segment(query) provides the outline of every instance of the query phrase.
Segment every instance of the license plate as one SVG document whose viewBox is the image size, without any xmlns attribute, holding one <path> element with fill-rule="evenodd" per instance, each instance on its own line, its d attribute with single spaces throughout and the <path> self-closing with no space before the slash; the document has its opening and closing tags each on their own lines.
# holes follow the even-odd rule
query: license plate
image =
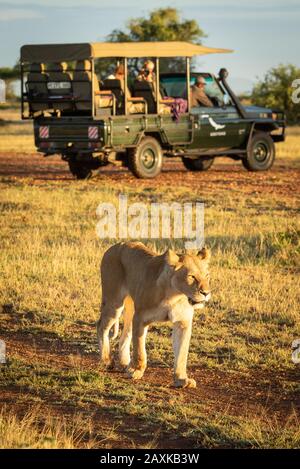
<svg viewBox="0 0 300 469">
<path fill-rule="evenodd" d="M 49 82 L 48 81 L 47 86 L 49 90 L 66 89 L 70 89 L 71 87 L 71 83 L 69 82 Z"/>
</svg>

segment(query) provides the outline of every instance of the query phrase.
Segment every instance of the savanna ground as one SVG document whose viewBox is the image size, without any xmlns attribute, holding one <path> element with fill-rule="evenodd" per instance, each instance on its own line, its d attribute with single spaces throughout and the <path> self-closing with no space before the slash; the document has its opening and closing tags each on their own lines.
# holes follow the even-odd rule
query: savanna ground
<svg viewBox="0 0 300 469">
<path fill-rule="evenodd" d="M 298 128 L 289 129 L 287 141 L 277 146 L 277 158 L 274 168 L 266 173 L 248 173 L 239 163 L 224 159 L 217 161 L 209 172 L 198 174 L 188 173 L 180 163 L 167 163 L 162 174 L 153 181 L 136 180 L 126 169 L 108 167 L 90 181 L 74 181 L 65 164 L 57 156 L 46 159 L 34 152 L 31 123 L 19 123 L 16 109 L 2 109 L 0 117 L 0 169 L 1 235 L 0 338 L 6 341 L 8 363 L 0 367 L 0 447 L 65 448 L 109 448 L 113 447 L 176 448 L 300 447 L 300 366 L 291 361 L 291 342 L 300 336 L 299 311 L 299 182 L 300 132 Z M 153 326 L 149 331 L 147 343 L 149 365 L 142 382 L 132 382 L 119 372 L 102 372 L 99 367 L 95 329 L 101 297 L 98 272 L 101 258 L 110 243 L 97 238 L 95 229 L 97 221 L 96 208 L 103 201 L 118 202 L 119 193 L 126 193 L 130 201 L 205 202 L 205 241 L 213 251 L 211 266 L 213 299 L 204 311 L 196 314 L 189 358 L 189 372 L 197 380 L 198 388 L 190 390 L 172 389 L 172 366 L 171 329 L 167 326 Z M 171 246 L 180 251 L 183 243 L 162 241 L 146 243 L 159 252 Z"/>
</svg>

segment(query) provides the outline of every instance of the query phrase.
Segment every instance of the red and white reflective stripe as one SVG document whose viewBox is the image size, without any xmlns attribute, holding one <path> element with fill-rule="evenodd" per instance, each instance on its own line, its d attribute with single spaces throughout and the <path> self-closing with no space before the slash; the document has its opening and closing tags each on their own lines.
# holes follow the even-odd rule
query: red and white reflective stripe
<svg viewBox="0 0 300 469">
<path fill-rule="evenodd" d="M 88 129 L 88 135 L 89 139 L 98 139 L 98 127 L 94 126 L 89 126 Z"/>
<path fill-rule="evenodd" d="M 49 137 L 49 126 L 40 126 L 39 129 L 39 137 L 42 139 L 48 139 Z"/>
</svg>

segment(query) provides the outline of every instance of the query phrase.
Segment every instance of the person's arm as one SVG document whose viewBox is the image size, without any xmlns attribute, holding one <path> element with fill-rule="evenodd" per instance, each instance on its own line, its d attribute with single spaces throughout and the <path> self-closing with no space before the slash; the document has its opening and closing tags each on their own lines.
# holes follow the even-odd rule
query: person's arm
<svg viewBox="0 0 300 469">
<path fill-rule="evenodd" d="M 191 103 L 191 107 L 197 107 L 201 105 L 198 100 L 198 89 L 193 86 L 192 85 L 190 89 Z"/>
<path fill-rule="evenodd" d="M 207 95 L 203 92 L 204 93 L 199 93 L 196 98 L 200 106 L 209 107 L 214 107 L 213 103 L 212 102 Z"/>
</svg>

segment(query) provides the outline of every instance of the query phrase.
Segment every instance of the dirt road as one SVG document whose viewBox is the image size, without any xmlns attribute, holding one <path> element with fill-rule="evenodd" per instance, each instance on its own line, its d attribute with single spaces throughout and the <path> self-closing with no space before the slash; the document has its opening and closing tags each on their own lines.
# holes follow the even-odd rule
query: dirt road
<svg viewBox="0 0 300 469">
<path fill-rule="evenodd" d="M 233 162 L 228 159 L 218 159 L 209 171 L 198 173 L 189 172 L 185 169 L 180 161 L 166 161 L 163 168 L 163 172 L 156 178 L 152 180 L 144 180 L 136 179 L 127 169 L 110 165 L 103 167 L 93 179 L 95 183 L 102 181 L 115 181 L 133 187 L 145 187 L 158 188 L 164 186 L 174 185 L 192 189 L 202 189 L 208 192 L 212 192 L 216 190 L 237 190 L 241 193 L 250 194 L 270 194 L 275 193 L 284 197 L 293 196 L 300 193 L 300 169 L 288 167 L 283 159 L 277 161 L 271 171 L 256 173 L 246 171 L 239 162 Z M 16 178 L 29 178 L 31 184 L 42 184 L 46 181 L 65 182 L 75 180 L 69 171 L 67 163 L 62 161 L 59 156 L 44 157 L 37 154 L 0 153 L 0 176 Z"/>
</svg>

